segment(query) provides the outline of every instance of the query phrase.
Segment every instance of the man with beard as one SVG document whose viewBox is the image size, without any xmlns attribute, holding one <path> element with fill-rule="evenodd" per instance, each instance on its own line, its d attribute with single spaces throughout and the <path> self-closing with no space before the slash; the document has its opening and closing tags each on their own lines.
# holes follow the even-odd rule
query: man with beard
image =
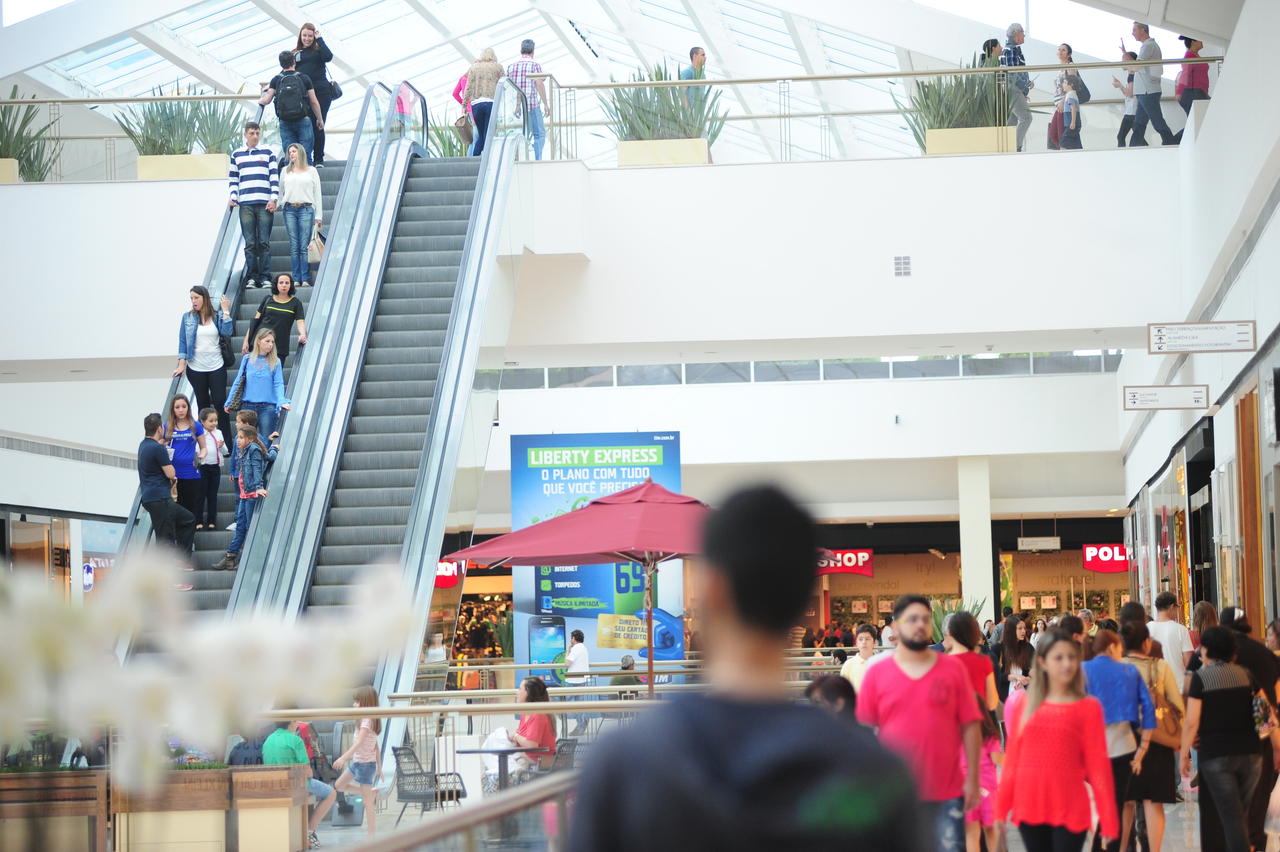
<svg viewBox="0 0 1280 852">
<path fill-rule="evenodd" d="M 899 643 L 891 658 L 867 670 L 858 695 L 857 721 L 878 729 L 881 742 L 904 757 L 914 772 L 924 806 L 931 811 L 938 852 L 958 852 L 965 847 L 964 815 L 979 804 L 980 710 L 964 667 L 957 658 L 931 650 L 932 620 L 930 601 L 920 595 L 904 595 L 895 604 L 893 614 Z M 962 743 L 967 762 L 967 772 L 962 772 L 957 759 Z"/>
</svg>

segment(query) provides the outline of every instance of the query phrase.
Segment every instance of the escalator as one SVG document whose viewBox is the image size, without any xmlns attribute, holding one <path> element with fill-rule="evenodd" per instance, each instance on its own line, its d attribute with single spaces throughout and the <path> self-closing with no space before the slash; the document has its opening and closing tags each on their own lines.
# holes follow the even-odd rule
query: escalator
<svg viewBox="0 0 1280 852">
<path fill-rule="evenodd" d="M 445 343 L 480 163 L 480 158 L 435 159 L 415 157 L 409 165 L 396 216 L 367 343 L 311 583 L 304 602 L 307 609 L 344 606 L 350 587 L 363 569 L 375 561 L 396 559 L 401 549 L 435 393 L 437 374 Z"/>
</svg>

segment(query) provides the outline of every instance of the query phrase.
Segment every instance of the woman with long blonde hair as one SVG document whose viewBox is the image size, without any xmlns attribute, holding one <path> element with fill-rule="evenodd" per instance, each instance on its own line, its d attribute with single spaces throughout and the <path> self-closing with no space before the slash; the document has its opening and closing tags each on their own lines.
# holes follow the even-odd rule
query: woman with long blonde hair
<svg viewBox="0 0 1280 852">
<path fill-rule="evenodd" d="M 995 818 L 1017 824 L 1028 852 L 1057 852 L 1081 849 L 1092 820 L 1087 784 L 1092 789 L 1101 821 L 1100 835 L 1107 844 L 1119 837 L 1119 825 L 1110 760 L 1107 753 L 1103 708 L 1097 699 L 1086 695 L 1079 644 L 1067 633 L 1053 632 L 1040 642 L 1034 660 L 1023 708 L 1009 717 L 1009 751 L 998 789 Z"/>
<path fill-rule="evenodd" d="M 367 832 L 371 836 L 376 832 L 376 781 L 380 781 L 383 775 L 378 750 L 378 737 L 381 732 L 381 718 L 368 717 L 360 719 L 354 740 L 350 748 L 332 763 L 342 773 L 335 783 L 336 789 L 345 793 L 358 786 L 365 806 Z M 356 689 L 353 694 L 353 707 L 379 707 L 378 694 L 372 686 L 366 685 Z"/>
<path fill-rule="evenodd" d="M 291 269 L 293 278 L 302 287 L 310 286 L 310 274 L 307 251 L 314 232 L 323 222 L 322 191 L 318 170 L 308 164 L 306 151 L 300 143 L 295 142 L 289 145 L 286 151 L 287 163 L 280 173 L 280 203 L 290 244 Z"/>
<path fill-rule="evenodd" d="M 279 411 L 290 409 L 291 403 L 284 393 L 283 369 L 276 354 L 275 345 L 275 333 L 267 328 L 261 328 L 255 336 L 251 352 L 242 358 L 239 370 L 228 395 L 229 403 L 226 410 L 231 410 L 231 402 L 239 401 L 239 408 L 256 410 L 258 416 L 258 431 L 269 438 L 274 431 Z"/>
<path fill-rule="evenodd" d="M 480 156 L 484 148 L 497 84 L 506 72 L 497 60 L 495 52 L 489 47 L 481 52 L 477 61 L 472 64 L 466 73 L 467 81 L 464 99 L 470 105 L 476 129 L 473 156 Z"/>
</svg>

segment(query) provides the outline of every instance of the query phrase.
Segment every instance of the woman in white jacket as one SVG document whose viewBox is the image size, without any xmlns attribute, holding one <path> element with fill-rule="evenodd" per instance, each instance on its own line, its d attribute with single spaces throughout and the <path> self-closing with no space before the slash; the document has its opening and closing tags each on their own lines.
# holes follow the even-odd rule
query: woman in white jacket
<svg viewBox="0 0 1280 852">
<path fill-rule="evenodd" d="M 306 287 L 311 285 L 307 253 L 307 248 L 312 238 L 313 230 L 322 224 L 323 218 L 321 185 L 318 170 L 307 163 L 307 154 L 300 143 L 292 143 L 286 153 L 288 163 L 281 173 L 281 189 L 280 202 L 289 239 L 292 275 L 299 286 Z"/>
</svg>

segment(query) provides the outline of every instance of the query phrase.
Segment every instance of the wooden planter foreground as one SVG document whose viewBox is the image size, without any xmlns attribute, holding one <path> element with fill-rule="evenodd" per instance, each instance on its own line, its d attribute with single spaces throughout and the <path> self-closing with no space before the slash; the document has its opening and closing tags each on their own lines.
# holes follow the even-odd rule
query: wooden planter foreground
<svg viewBox="0 0 1280 852">
<path fill-rule="evenodd" d="M 106 852 L 107 806 L 107 774 L 104 770 L 20 773 L 0 773 L 0 849 L 55 849 L 70 852 Z"/>
<path fill-rule="evenodd" d="M 143 794 L 112 787 L 111 807 L 114 821 L 114 852 L 165 852 L 185 849 L 220 852 L 226 848 L 228 812 L 231 800 L 231 769 L 175 770 L 166 772 L 163 784 L 151 793 Z"/>
<path fill-rule="evenodd" d="M 231 790 L 239 852 L 291 852 L 306 848 L 307 815 L 307 781 L 311 776 L 311 765 L 295 764 L 236 768 L 231 774 Z"/>
</svg>

